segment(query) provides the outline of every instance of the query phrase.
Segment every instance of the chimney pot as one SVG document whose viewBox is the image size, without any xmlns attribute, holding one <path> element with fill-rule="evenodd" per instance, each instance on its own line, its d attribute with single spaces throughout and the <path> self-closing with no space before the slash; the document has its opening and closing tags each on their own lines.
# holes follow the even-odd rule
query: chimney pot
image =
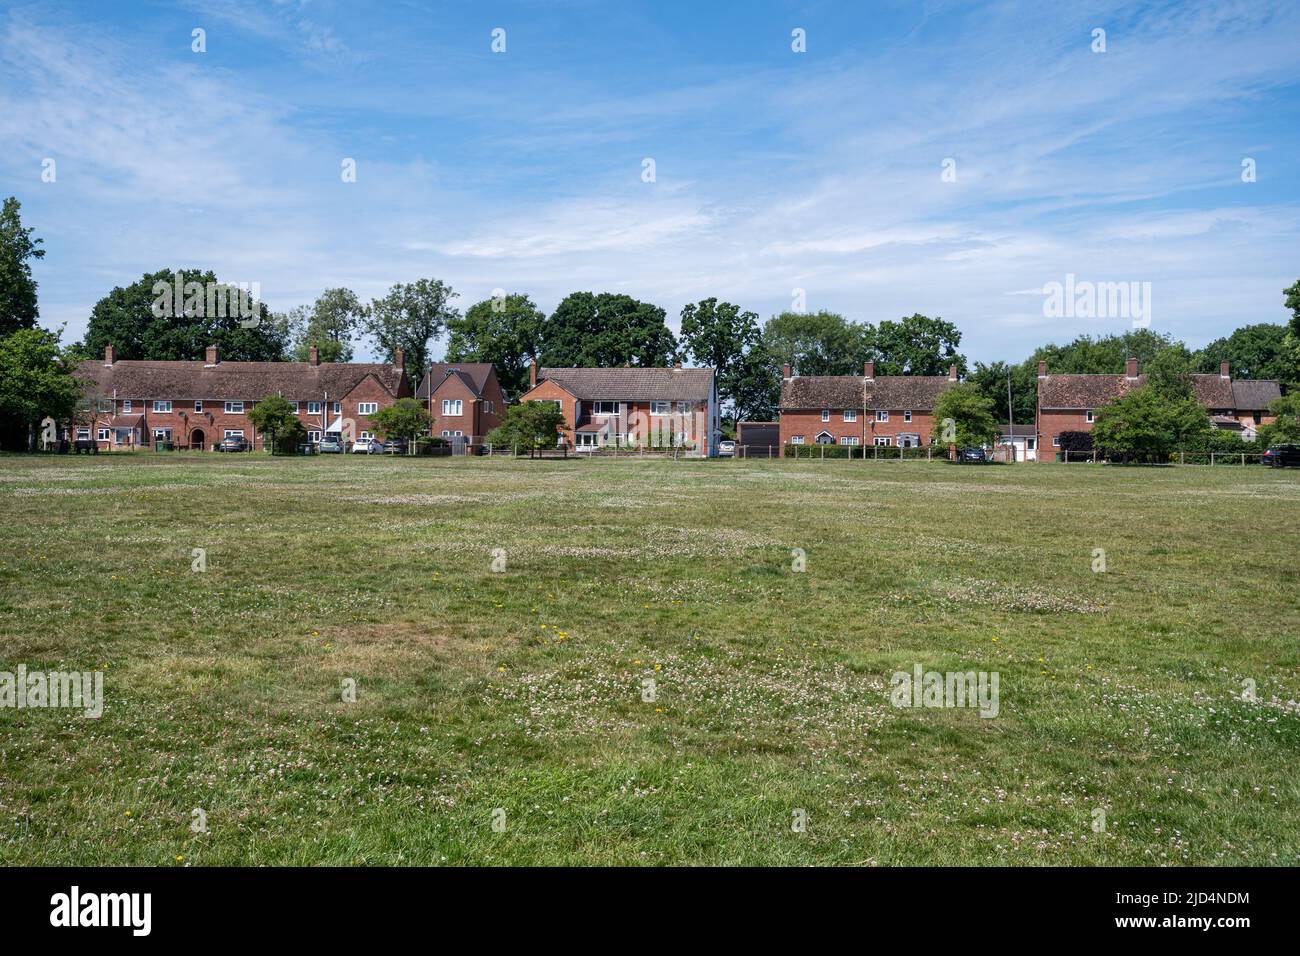
<svg viewBox="0 0 1300 956">
<path fill-rule="evenodd" d="M 787 380 L 791 378 L 791 365 L 785 364 L 783 367 L 783 379 Z"/>
<path fill-rule="evenodd" d="M 104 359 L 105 366 L 112 366 L 115 360 L 114 355 L 114 349 L 112 344 L 108 344 L 105 346 Z"/>
<path fill-rule="evenodd" d="M 219 350 L 217 345 L 213 344 L 208 346 L 206 350 L 206 365 L 213 366 L 219 364 Z"/>
<path fill-rule="evenodd" d="M 1222 379 L 1230 379 L 1230 365 L 1228 361 L 1223 361 L 1221 364 L 1220 374 Z"/>
<path fill-rule="evenodd" d="M 319 349 L 314 345 L 309 348 L 309 365 L 316 366 L 320 364 L 319 355 Z"/>
<path fill-rule="evenodd" d="M 950 366 L 948 377 L 948 380 L 953 382 L 957 381 L 957 366 L 954 364 Z"/>
<path fill-rule="evenodd" d="M 1138 377 L 1138 359 L 1135 357 L 1131 357 L 1127 359 L 1126 374 L 1127 378 L 1134 379 Z"/>
<path fill-rule="evenodd" d="M 874 361 L 866 361 L 864 364 L 864 377 L 868 379 L 874 379 Z"/>
</svg>

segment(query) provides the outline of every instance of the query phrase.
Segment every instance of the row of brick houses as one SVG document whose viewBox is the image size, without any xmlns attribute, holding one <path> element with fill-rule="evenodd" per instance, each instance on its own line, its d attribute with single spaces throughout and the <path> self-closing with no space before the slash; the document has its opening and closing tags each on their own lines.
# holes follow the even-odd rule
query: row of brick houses
<svg viewBox="0 0 1300 956">
<path fill-rule="evenodd" d="M 126 449 L 168 442 L 181 448 L 211 449 L 229 436 L 243 436 L 256 449 L 264 446 L 248 415 L 258 400 L 276 394 L 296 404 L 298 415 L 313 442 L 329 431 L 356 438 L 373 437 L 370 415 L 411 393 L 400 348 L 393 363 L 320 363 L 316 348 L 311 349 L 309 362 L 262 362 L 222 361 L 217 346 L 209 346 L 203 361 L 115 360 L 111 344 L 102 359 L 81 362 L 76 373 L 85 386 L 86 410 L 73 425 L 76 439 L 93 439 L 103 450 Z"/>
</svg>

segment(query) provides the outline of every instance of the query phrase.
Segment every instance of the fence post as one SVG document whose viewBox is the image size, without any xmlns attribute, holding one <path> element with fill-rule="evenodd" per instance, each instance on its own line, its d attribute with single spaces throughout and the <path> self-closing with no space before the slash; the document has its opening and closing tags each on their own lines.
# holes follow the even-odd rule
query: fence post
<svg viewBox="0 0 1300 956">
<path fill-rule="evenodd" d="M 1245 453 L 1241 453 L 1241 465 L 1244 466 L 1245 464 Z"/>
<path fill-rule="evenodd" d="M 1216 453 L 1211 451 L 1210 458 L 1210 465 L 1214 467 L 1215 461 Z"/>
<path fill-rule="evenodd" d="M 1180 450 L 1179 453 L 1179 464 L 1184 466 L 1185 462 L 1184 451 Z"/>
</svg>

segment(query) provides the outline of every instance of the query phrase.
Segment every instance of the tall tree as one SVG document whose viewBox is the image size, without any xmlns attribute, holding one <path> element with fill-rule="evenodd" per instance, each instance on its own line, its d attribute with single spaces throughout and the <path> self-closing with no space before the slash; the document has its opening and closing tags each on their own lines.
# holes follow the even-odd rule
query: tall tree
<svg viewBox="0 0 1300 956">
<path fill-rule="evenodd" d="M 1206 441 L 1211 430 L 1211 424 L 1205 411 L 1192 396 L 1173 397 L 1163 394 L 1156 384 L 1150 383 L 1098 409 L 1091 434 L 1095 447 L 1110 457 L 1156 462 L 1167 461 L 1170 454 L 1181 449 L 1198 448 Z"/>
<path fill-rule="evenodd" d="M 1127 358 L 1137 357 L 1141 366 L 1145 366 L 1159 354 L 1167 350 L 1175 350 L 1190 359 L 1190 353 L 1184 344 L 1168 335 L 1148 329 L 1135 329 L 1125 333 L 1094 338 L 1083 335 L 1064 345 L 1051 344 L 1037 348 L 1028 361 L 1035 369 L 1039 360 L 1047 361 L 1049 372 L 1053 374 L 1119 374 L 1124 371 Z"/>
<path fill-rule="evenodd" d="M 1000 360 L 989 364 L 976 362 L 968 379 L 988 401 L 999 422 L 1006 422 L 1008 412 L 1008 376 L 1011 382 L 1011 409 L 1014 424 L 1024 425 L 1035 421 L 1037 397 L 1037 383 L 1036 366 L 1031 366 L 1027 361 L 1012 366 Z"/>
<path fill-rule="evenodd" d="M 367 314 L 365 307 L 351 290 L 342 287 L 327 289 L 318 297 L 310 308 L 298 307 L 289 313 L 293 334 L 293 356 L 298 361 L 308 361 L 311 347 L 316 346 L 320 362 L 350 362 L 353 357 L 352 337 Z"/>
<path fill-rule="evenodd" d="M 677 345 L 675 338 L 665 323 L 665 310 L 623 294 L 576 292 L 567 296 L 546 321 L 542 334 L 542 357 L 546 365 L 554 367 L 665 367 L 673 361 Z"/>
<path fill-rule="evenodd" d="M 936 400 L 933 412 L 933 425 L 932 439 L 934 443 L 962 447 L 973 446 L 977 447 L 995 443 L 1001 432 L 991 404 L 974 384 L 966 381 L 944 389 Z"/>
<path fill-rule="evenodd" d="M 771 318 L 764 325 L 763 342 L 775 365 L 789 364 L 796 374 L 808 376 L 843 375 L 861 375 L 864 361 L 877 357 L 874 344 L 875 330 L 868 324 L 851 323 L 840 314 L 824 311 L 808 313 L 787 311 Z"/>
<path fill-rule="evenodd" d="M 962 335 L 954 324 L 937 317 L 931 318 L 918 313 L 895 322 L 890 320 L 882 321 L 876 330 L 875 344 L 878 355 L 875 373 L 889 375 L 946 375 L 951 365 L 956 365 L 960 375 L 966 372 L 966 358 L 957 351 Z"/>
<path fill-rule="evenodd" d="M 1232 377 L 1247 379 L 1286 379 L 1290 368 L 1286 350 L 1287 326 L 1278 324 L 1258 323 L 1238 328 L 1229 336 L 1214 340 L 1194 354 L 1195 370 L 1205 373 L 1217 373 L 1223 361 L 1229 362 Z"/>
<path fill-rule="evenodd" d="M 105 345 L 113 344 L 116 359 L 171 360 L 202 360 L 207 345 L 216 344 L 224 360 L 273 361 L 285 359 L 290 335 L 285 323 L 272 317 L 265 304 L 254 300 L 234 287 L 220 282 L 212 271 L 166 269 L 146 275 L 127 287 L 116 287 L 93 307 L 82 349 L 93 358 L 102 355 Z"/>
<path fill-rule="evenodd" d="M 1300 279 L 1284 290 L 1284 306 L 1291 310 L 1292 315 L 1288 323 L 1288 329 L 1285 342 L 1289 367 L 1281 379 L 1294 387 L 1300 387 Z"/>
<path fill-rule="evenodd" d="M 58 334 L 37 328 L 19 330 L 0 338 L 0 431 L 5 447 L 32 448 L 35 442 L 36 426 L 45 415 L 62 422 L 71 416 L 82 394 L 82 386 L 72 374 L 72 365 L 59 345 Z"/>
<path fill-rule="evenodd" d="M 39 316 L 36 281 L 32 278 L 30 260 L 44 258 L 45 250 L 38 248 L 42 243 L 41 239 L 33 238 L 34 228 L 23 228 L 20 216 L 20 202 L 14 197 L 8 197 L 4 201 L 0 216 L 0 335 L 6 335 L 17 330 L 33 328 Z"/>
<path fill-rule="evenodd" d="M 476 303 L 467 309 L 464 316 L 448 321 L 450 335 L 447 350 L 447 360 L 454 362 L 491 362 L 496 368 L 498 378 L 508 395 L 518 396 L 529 387 L 529 365 L 539 357 L 545 315 L 526 294 L 513 294 L 498 298 L 489 298 Z"/>
<path fill-rule="evenodd" d="M 419 381 L 430 363 L 431 343 L 459 313 L 450 303 L 458 294 L 440 280 L 420 279 L 413 283 L 393 285 L 385 297 L 372 300 L 364 323 L 366 331 L 374 337 L 379 351 L 386 361 L 393 361 L 397 347 L 403 349 L 405 366 L 414 381 Z"/>
<path fill-rule="evenodd" d="M 742 310 L 736 305 L 709 298 L 684 306 L 681 312 L 680 341 L 683 350 L 696 365 L 716 368 L 720 399 L 726 415 L 734 421 L 744 412 L 770 405 L 763 393 L 770 392 L 774 377 L 763 343 L 757 313 Z"/>
</svg>

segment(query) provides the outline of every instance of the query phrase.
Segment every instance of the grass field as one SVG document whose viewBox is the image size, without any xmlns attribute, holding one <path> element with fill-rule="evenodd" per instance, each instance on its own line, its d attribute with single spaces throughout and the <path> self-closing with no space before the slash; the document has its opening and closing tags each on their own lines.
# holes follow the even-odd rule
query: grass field
<svg viewBox="0 0 1300 956">
<path fill-rule="evenodd" d="M 935 463 L 420 460 L 147 455 L 0 458 L 0 669 L 104 670 L 104 716 L 91 720 L 72 710 L 0 708 L 0 864 L 1300 864 L 1300 474 L 1253 468 L 1127 469 L 1061 465 L 964 467 Z M 889 675 L 914 668 L 999 673 L 1000 712 L 891 707 Z M 192 571 L 194 548 L 206 550 L 206 571 Z M 792 549 L 806 552 L 806 571 L 793 571 Z M 344 680 L 356 681 L 356 702 L 342 701 Z"/>
</svg>

